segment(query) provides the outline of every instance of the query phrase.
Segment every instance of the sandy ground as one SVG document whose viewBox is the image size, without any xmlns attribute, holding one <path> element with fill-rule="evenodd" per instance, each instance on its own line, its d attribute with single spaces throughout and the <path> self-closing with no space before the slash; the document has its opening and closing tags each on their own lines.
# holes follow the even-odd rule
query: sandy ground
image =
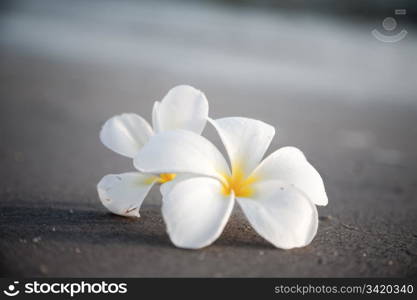
<svg viewBox="0 0 417 300">
<path fill-rule="evenodd" d="M 139 3 L 114 6 L 110 1 L 99 10 L 93 3 L 87 7 L 71 6 L 64 10 L 57 6 L 42 7 L 22 5 L 3 11 L 0 23 L 0 142 L 0 262 L 2 275 L 25 276 L 273 276 L 417 276 L 417 132 L 416 39 L 411 35 L 399 43 L 387 45 L 376 40 L 369 34 L 374 24 L 350 24 L 331 19 L 235 10 L 213 6 L 201 7 L 185 5 Z M 210 102 L 211 117 L 238 115 L 261 119 L 277 127 L 277 135 L 268 153 L 281 146 L 292 145 L 301 148 L 324 177 L 330 202 L 326 208 L 319 208 L 320 222 L 317 238 L 305 248 L 286 251 L 275 249 L 261 238 L 250 228 L 238 207 L 220 239 L 211 246 L 199 251 L 176 249 L 169 241 L 161 215 L 159 189 L 154 189 L 145 201 L 138 221 L 108 214 L 98 201 L 95 185 L 104 174 L 133 170 L 132 162 L 104 148 L 98 138 L 99 128 L 108 117 L 121 112 L 137 112 L 149 120 L 153 101 L 160 99 L 168 89 L 179 83 L 188 83 L 204 91 Z M 213 131 L 209 129 L 204 133 L 220 145 Z"/>
</svg>

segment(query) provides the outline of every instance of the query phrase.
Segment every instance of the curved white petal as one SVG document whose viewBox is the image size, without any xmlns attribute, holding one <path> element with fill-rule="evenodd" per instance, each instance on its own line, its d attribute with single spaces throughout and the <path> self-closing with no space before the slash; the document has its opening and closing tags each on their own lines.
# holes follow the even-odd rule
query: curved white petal
<svg viewBox="0 0 417 300">
<path fill-rule="evenodd" d="M 111 212 L 118 215 L 132 217 L 139 217 L 139 210 L 142 203 L 155 181 L 155 176 L 131 172 L 132 173 L 114 174 L 110 174 L 103 177 L 97 185 L 97 190 L 102 204 Z"/>
<path fill-rule="evenodd" d="M 227 163 L 222 155 L 216 147 L 209 141 L 205 138 L 192 132 L 184 130 L 176 130 L 159 133 L 149 139 L 148 143 L 139 151 L 134 160 L 134 164 L 137 169 L 145 173 L 151 173 L 155 174 L 166 173 L 189 173 L 209 176 L 223 179 L 222 174 L 229 174 Z"/>
<path fill-rule="evenodd" d="M 159 114 L 159 109 L 160 103 L 159 101 L 155 101 L 152 112 L 152 123 L 154 132 L 156 133 L 160 132 Z"/>
<path fill-rule="evenodd" d="M 184 85 L 180 85 L 171 89 L 159 104 L 155 110 L 157 114 L 157 127 L 154 122 L 154 128 L 158 128 L 158 132 L 179 129 L 189 130 L 199 134 L 202 132 L 206 124 L 208 113 L 208 102 L 204 94 L 200 91 L 190 86 Z"/>
<path fill-rule="evenodd" d="M 304 193 L 311 201 L 317 205 L 327 205 L 328 200 L 323 181 L 320 175 L 316 170 L 306 159 L 303 153 L 295 147 L 285 147 L 280 149 L 279 149 L 267 157 L 253 172 L 254 176 L 262 180 L 280 180 L 293 185 Z"/>
<path fill-rule="evenodd" d="M 119 154 L 132 158 L 137 154 L 140 149 L 147 141 L 149 137 L 153 135 L 153 131 L 148 122 L 138 115 L 131 113 L 125 113 L 113 117 L 106 121 L 101 130 L 100 135 L 101 142 L 110 149 Z"/>
<path fill-rule="evenodd" d="M 207 177 L 195 177 L 180 182 L 174 185 L 163 201 L 162 210 L 163 217 L 167 227 L 167 231 L 171 240 L 177 247 L 193 249 L 201 248 L 209 245 L 219 237 L 225 226 L 233 208 L 234 203 L 234 199 L 233 195 L 226 196 L 221 193 L 222 185 L 218 180 Z"/>
<path fill-rule="evenodd" d="M 163 196 L 169 193 L 174 186 L 181 181 L 183 181 L 197 176 L 193 174 L 183 173 L 179 173 L 181 174 L 176 174 L 176 175 L 175 179 L 172 180 L 164 183 L 160 185 L 160 191 L 162 195 Z M 164 201 L 164 196 L 163 198 Z"/>
<path fill-rule="evenodd" d="M 265 181 L 254 184 L 255 194 L 252 198 L 236 198 L 248 220 L 257 233 L 277 247 L 287 249 L 306 246 L 310 243 L 316 234 L 318 226 L 318 216 L 316 206 L 302 193 L 295 188 L 278 181 Z"/>
<path fill-rule="evenodd" d="M 226 148 L 232 167 L 232 171 L 241 171 L 248 176 L 253 170 L 258 165 L 270 144 L 271 141 L 275 134 L 275 128 L 259 120 L 239 117 L 229 117 L 210 121 L 218 132 Z"/>
</svg>

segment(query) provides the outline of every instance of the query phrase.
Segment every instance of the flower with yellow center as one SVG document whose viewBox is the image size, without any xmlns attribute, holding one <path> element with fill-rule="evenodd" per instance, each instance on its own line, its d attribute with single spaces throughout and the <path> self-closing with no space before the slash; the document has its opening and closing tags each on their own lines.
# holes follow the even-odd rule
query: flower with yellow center
<svg viewBox="0 0 417 300">
<path fill-rule="evenodd" d="M 208 103 L 204 93 L 191 87 L 183 85 L 172 88 L 161 102 L 155 102 L 152 114 L 152 128 L 147 121 L 138 115 L 131 113 L 126 113 L 112 117 L 104 124 L 100 133 L 100 139 L 105 146 L 117 153 L 130 158 L 134 157 L 152 136 L 165 132 L 178 129 L 188 130 L 196 134 L 200 134 L 204 128 L 208 117 Z M 103 205 L 114 214 L 132 217 L 139 217 L 139 211 L 141 204 L 153 185 L 158 183 L 162 186 L 175 180 L 177 174 L 168 172 L 147 173 L 143 172 L 131 172 L 119 174 L 110 174 L 103 177 L 97 185 L 98 194 Z"/>
<path fill-rule="evenodd" d="M 231 170 L 225 158 L 213 144 L 203 137 L 188 131 L 180 130 L 166 132 L 151 138 L 147 144 L 140 150 L 134 159 L 134 166 L 143 172 L 154 173 L 174 173 L 178 175 L 175 180 L 165 184 L 161 191 L 163 195 L 162 213 L 171 241 L 178 247 L 195 249 L 207 246 L 218 238 L 227 222 L 236 199 L 253 228 L 262 236 L 277 247 L 286 249 L 305 246 L 310 243 L 317 231 L 318 221 L 316 205 L 326 205 L 328 201 L 321 176 L 307 160 L 301 151 L 293 147 L 283 147 L 261 161 L 274 135 L 275 131 L 273 127 L 261 121 L 238 117 L 210 120 L 219 134 L 228 154 Z"/>
<path fill-rule="evenodd" d="M 235 166 L 237 167 L 232 168 L 232 175 L 223 174 L 224 182 L 223 180 L 222 192 L 225 196 L 229 196 L 233 193 L 236 197 L 250 197 L 254 195 L 254 190 L 252 186 L 256 181 L 256 176 L 250 176 L 246 177 L 240 165 Z"/>
</svg>

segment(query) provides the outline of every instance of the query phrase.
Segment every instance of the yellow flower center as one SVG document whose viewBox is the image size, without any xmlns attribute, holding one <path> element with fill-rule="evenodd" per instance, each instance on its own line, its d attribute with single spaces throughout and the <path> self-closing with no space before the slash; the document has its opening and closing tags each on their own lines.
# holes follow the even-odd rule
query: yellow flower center
<svg viewBox="0 0 417 300">
<path fill-rule="evenodd" d="M 176 175 L 175 173 L 161 173 L 158 178 L 157 181 L 158 182 L 162 184 L 170 181 L 174 179 L 175 179 Z"/>
<path fill-rule="evenodd" d="M 254 176 L 250 176 L 246 177 L 243 171 L 241 166 L 237 166 L 233 168 L 232 175 L 222 174 L 226 182 L 223 182 L 222 193 L 227 196 L 229 196 L 233 190 L 236 197 L 250 197 L 254 195 L 254 190 L 252 184 L 258 180 Z"/>
</svg>

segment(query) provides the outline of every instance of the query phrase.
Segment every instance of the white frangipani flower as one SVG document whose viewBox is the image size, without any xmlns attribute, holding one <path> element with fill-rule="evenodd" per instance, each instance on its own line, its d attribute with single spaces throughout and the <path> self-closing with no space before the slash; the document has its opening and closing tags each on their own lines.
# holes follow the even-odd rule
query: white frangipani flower
<svg viewBox="0 0 417 300">
<path fill-rule="evenodd" d="M 179 129 L 188 130 L 199 135 L 205 127 L 208 115 L 208 103 L 204 93 L 192 87 L 183 85 L 175 87 L 168 92 L 161 102 L 156 101 L 153 107 L 152 118 L 153 129 L 145 119 L 136 114 L 128 113 L 115 116 L 110 119 L 104 124 L 100 133 L 100 139 L 105 146 L 121 155 L 133 158 L 148 141 L 150 137 L 162 132 Z M 119 174 L 110 174 L 103 177 L 97 185 L 99 197 L 104 206 L 113 213 L 124 216 L 139 217 L 139 210 L 142 203 L 152 186 L 156 183 L 163 183 L 171 181 L 176 177 L 176 173 L 150 173 L 131 172 Z"/>
<path fill-rule="evenodd" d="M 305 246 L 311 242 L 317 231 L 318 223 L 318 215 L 315 205 L 326 205 L 328 201 L 323 182 L 319 174 L 307 160 L 301 151 L 293 147 L 285 147 L 276 151 L 261 161 L 275 133 L 273 127 L 261 121 L 238 117 L 209 120 L 216 128 L 226 148 L 230 161 L 231 169 L 223 156 L 215 146 L 205 138 L 194 133 L 181 130 L 168 132 L 152 137 L 149 141 L 139 152 L 134 161 L 136 168 L 144 172 L 155 173 L 175 173 L 180 175 L 175 181 L 165 184 L 161 189 L 163 196 L 162 214 L 171 240 L 178 247 L 195 249 L 204 247 L 215 241 L 223 230 L 230 215 L 236 199 L 253 228 L 264 238 L 277 247 L 286 249 Z"/>
</svg>

